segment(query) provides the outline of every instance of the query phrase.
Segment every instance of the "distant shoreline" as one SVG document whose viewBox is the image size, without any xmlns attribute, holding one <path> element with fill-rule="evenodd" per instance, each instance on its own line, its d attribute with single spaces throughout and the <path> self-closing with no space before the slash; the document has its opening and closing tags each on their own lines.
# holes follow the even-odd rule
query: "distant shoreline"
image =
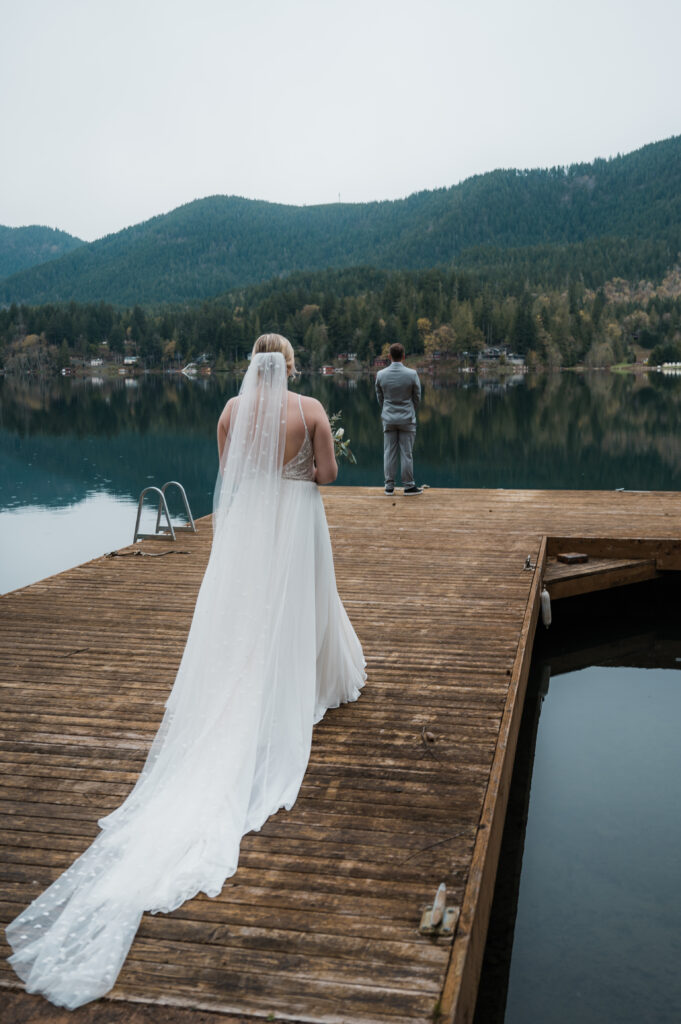
<svg viewBox="0 0 681 1024">
<path fill-rule="evenodd" d="M 504 377 L 551 373 L 569 373 L 608 372 L 640 375 L 655 372 L 681 375 L 681 365 L 676 364 L 650 365 L 640 362 L 593 366 L 582 364 L 571 366 L 559 366 L 539 363 L 514 365 L 510 364 L 486 363 L 467 366 L 453 365 L 448 361 L 432 362 L 407 358 L 406 363 L 422 375 L 441 379 L 465 377 Z M 155 367 L 128 367 L 123 373 L 119 364 L 112 363 L 97 367 L 71 367 L 68 373 L 63 373 L 61 368 L 46 368 L 40 371 L 17 371 L 0 367 L 0 376 L 15 379 L 43 379 L 54 378 L 103 381 L 132 380 L 149 377 L 183 378 L 189 380 L 206 380 L 212 377 L 232 377 L 241 378 L 245 372 L 245 366 L 230 367 L 218 370 L 211 368 L 209 373 L 184 373 L 182 369 Z M 306 376 L 321 376 L 333 379 L 374 376 L 382 367 L 370 365 L 359 365 L 351 369 L 335 368 L 333 373 L 324 373 L 322 368 L 302 368 L 301 373 Z"/>
</svg>

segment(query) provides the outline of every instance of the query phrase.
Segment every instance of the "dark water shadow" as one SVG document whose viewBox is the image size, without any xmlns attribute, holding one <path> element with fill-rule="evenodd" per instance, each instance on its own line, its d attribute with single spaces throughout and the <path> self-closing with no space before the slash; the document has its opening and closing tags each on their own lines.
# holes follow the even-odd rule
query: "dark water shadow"
<svg viewBox="0 0 681 1024">
<path fill-rule="evenodd" d="M 547 631 L 539 624 L 533 654 L 523 715 L 521 723 L 477 1003 L 474 1024 L 502 1024 L 507 1018 L 507 1002 L 512 968 L 513 950 L 538 732 L 543 703 L 553 678 L 595 666 L 679 670 L 681 666 L 681 634 L 678 623 L 678 611 L 681 606 L 681 573 L 669 573 L 662 579 L 553 603 L 553 625 Z M 520 1019 L 516 1007 L 512 1020 L 522 1019 L 524 1024 L 552 1024 L 553 1014 L 537 1018 L 529 1007 Z M 679 1020 L 681 1016 L 656 1015 L 653 1010 L 650 1022 Z M 588 1020 L 624 1020 L 606 1015 Z M 677 935 L 681 944 L 681 921 L 677 921 Z M 613 928 L 612 945 L 616 950 L 617 934 Z M 556 1008 L 555 1021 L 566 1019 Z M 557 962 L 554 968 L 559 974 L 563 966 Z M 652 977 L 649 984 L 654 987 L 657 981 Z"/>
</svg>

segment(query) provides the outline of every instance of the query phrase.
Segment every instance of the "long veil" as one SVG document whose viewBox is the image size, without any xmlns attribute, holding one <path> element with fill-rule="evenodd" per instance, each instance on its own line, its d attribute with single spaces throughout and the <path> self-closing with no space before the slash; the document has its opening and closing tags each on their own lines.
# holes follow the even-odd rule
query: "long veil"
<svg viewBox="0 0 681 1024">
<path fill-rule="evenodd" d="M 90 847 L 40 896 L 6 928 L 14 953 L 9 961 L 31 992 L 40 992 L 55 1003 L 72 1009 L 107 992 L 114 984 L 145 911 L 170 911 L 200 891 L 214 897 L 237 867 L 241 836 L 259 826 L 279 807 L 294 802 L 300 779 L 287 782 L 286 765 L 274 764 L 277 740 L 273 690 L 279 683 L 275 656 L 282 619 L 277 580 L 277 526 L 286 425 L 287 368 L 280 352 L 254 355 L 236 403 L 216 489 L 213 544 L 181 664 L 160 726 L 139 779 L 122 805 L 100 821 L 101 831 Z"/>
</svg>

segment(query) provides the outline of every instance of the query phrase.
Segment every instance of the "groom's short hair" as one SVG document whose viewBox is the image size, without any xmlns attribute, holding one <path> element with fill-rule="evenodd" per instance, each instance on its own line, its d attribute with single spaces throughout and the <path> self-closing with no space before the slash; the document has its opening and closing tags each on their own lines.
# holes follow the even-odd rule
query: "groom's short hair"
<svg viewBox="0 0 681 1024">
<path fill-rule="evenodd" d="M 402 344 L 398 343 L 393 343 L 390 347 L 389 351 L 392 361 L 401 361 L 405 356 L 405 350 Z"/>
</svg>

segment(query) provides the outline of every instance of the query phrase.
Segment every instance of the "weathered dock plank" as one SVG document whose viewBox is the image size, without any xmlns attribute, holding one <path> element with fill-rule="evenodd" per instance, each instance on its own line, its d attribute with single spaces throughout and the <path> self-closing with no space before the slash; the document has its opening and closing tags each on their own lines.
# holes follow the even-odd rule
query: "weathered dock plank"
<svg viewBox="0 0 681 1024">
<path fill-rule="evenodd" d="M 561 599 L 653 579 L 659 575 L 655 558 L 641 559 L 590 558 L 585 564 L 565 565 L 553 559 L 547 561 L 544 574 L 544 582 L 553 600 Z"/>
<path fill-rule="evenodd" d="M 681 500 L 676 494 L 431 490 L 411 501 L 370 488 L 335 488 L 324 491 L 340 593 L 366 651 L 369 679 L 360 702 L 330 712 L 315 731 L 310 764 L 297 804 L 243 840 L 240 869 L 214 901 L 200 896 L 170 915 L 146 916 L 111 998 L 68 1015 L 69 1021 L 118 1021 L 123 1000 L 130 1022 L 147 1006 L 146 1020 L 190 1021 L 198 1012 L 211 1011 L 227 1021 L 270 1018 L 346 1024 L 425 1024 L 438 1009 L 443 1020 L 465 1022 L 472 1016 L 545 559 L 563 550 L 585 551 L 592 557 L 646 564 L 645 574 L 681 567 Z M 142 765 L 178 666 L 210 546 L 210 526 L 204 519 L 196 536 L 182 535 L 176 544 L 143 542 L 143 550 L 177 552 L 158 558 L 123 556 L 98 559 L 0 599 L 0 870 L 4 924 L 80 853 L 96 834 L 96 820 L 123 800 Z M 461 914 L 453 942 L 419 935 L 420 912 L 443 880 Z M 65 1013 L 17 991 L 18 981 L 3 961 L 0 978 L 13 1020 L 28 999 L 33 1019 L 60 1022 Z M 523 569 L 527 554 L 537 569 Z"/>
</svg>

